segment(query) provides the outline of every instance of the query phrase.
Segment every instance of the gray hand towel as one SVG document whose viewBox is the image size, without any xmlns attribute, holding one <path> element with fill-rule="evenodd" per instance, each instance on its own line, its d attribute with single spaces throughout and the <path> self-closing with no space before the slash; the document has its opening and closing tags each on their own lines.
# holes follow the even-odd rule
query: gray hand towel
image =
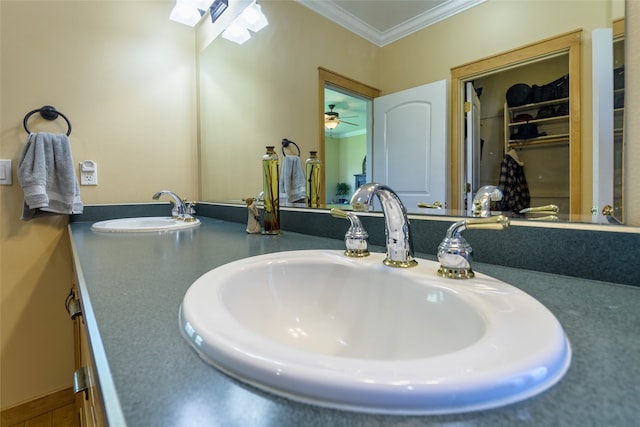
<svg viewBox="0 0 640 427">
<path fill-rule="evenodd" d="M 82 213 L 83 209 L 68 137 L 64 134 L 38 133 L 33 133 L 29 136 L 19 161 L 17 175 L 24 192 L 24 205 L 21 219 L 27 221 L 36 217 L 60 214 L 75 214 Z"/>
<path fill-rule="evenodd" d="M 285 200 L 290 203 L 304 201 L 306 196 L 306 189 L 305 172 L 302 166 L 301 159 L 297 156 L 290 155 L 283 158 L 280 180 L 280 200 Z"/>
</svg>

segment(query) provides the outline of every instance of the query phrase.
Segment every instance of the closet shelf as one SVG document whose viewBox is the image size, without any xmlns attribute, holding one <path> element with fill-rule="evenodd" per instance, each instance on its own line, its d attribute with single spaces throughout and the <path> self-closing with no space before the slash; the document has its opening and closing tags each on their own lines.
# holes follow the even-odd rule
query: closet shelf
<svg viewBox="0 0 640 427">
<path fill-rule="evenodd" d="M 539 102 L 527 104 L 515 107 L 508 107 L 511 112 L 514 113 L 535 109 L 550 105 L 556 105 L 569 102 L 569 97 L 565 98 L 559 98 L 546 101 Z"/>
<path fill-rule="evenodd" d="M 560 143 L 564 144 L 568 144 L 571 136 L 567 133 L 565 134 L 557 134 L 545 136 L 541 136 L 536 138 L 528 139 L 509 139 L 508 144 L 509 148 L 523 148 L 523 147 L 539 145 L 556 144 Z"/>
<path fill-rule="evenodd" d="M 525 122 L 514 122 L 508 123 L 508 128 L 516 128 L 521 125 L 526 123 L 535 124 L 551 124 L 555 122 L 566 122 L 569 116 L 566 114 L 562 115 L 538 119 L 532 119 Z"/>
</svg>

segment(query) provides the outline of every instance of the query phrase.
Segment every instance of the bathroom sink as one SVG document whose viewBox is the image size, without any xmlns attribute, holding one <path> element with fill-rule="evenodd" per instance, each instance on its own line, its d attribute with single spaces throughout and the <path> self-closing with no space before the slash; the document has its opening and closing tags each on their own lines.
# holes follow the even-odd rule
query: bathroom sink
<svg viewBox="0 0 640 427">
<path fill-rule="evenodd" d="M 136 218 L 126 218 L 102 221 L 94 223 L 91 227 L 92 230 L 102 232 L 151 232 L 175 230 L 191 228 L 200 224 L 199 220 L 187 222 L 174 219 L 171 217 L 138 217 Z"/>
<path fill-rule="evenodd" d="M 342 251 L 309 250 L 274 253 L 242 259 L 211 270 L 195 281 L 185 294 L 180 311 L 181 333 L 204 360 L 230 376 L 263 390 L 297 401 L 333 408 L 372 413 L 409 414 L 443 414 L 489 409 L 529 398 L 551 387 L 561 379 L 570 366 L 571 348 L 562 328 L 552 313 L 531 296 L 508 284 L 481 274 L 470 280 L 445 279 L 436 275 L 437 263 L 419 258 L 417 267 L 405 269 L 388 267 L 381 264 L 385 255 L 375 253 L 366 258 L 346 258 Z"/>
</svg>

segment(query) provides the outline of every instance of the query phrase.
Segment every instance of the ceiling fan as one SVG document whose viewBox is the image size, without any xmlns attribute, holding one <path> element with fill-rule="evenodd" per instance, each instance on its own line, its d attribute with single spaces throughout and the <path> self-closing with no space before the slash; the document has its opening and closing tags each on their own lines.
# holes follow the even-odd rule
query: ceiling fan
<svg viewBox="0 0 640 427">
<path fill-rule="evenodd" d="M 340 119 L 340 116 L 338 112 L 333 111 L 335 104 L 329 104 L 328 106 L 331 111 L 325 112 L 325 127 L 329 129 L 333 129 L 341 123 L 350 124 L 348 125 L 358 126 L 357 124 L 345 121 Z M 358 117 L 356 116 L 349 116 L 352 117 Z"/>
</svg>

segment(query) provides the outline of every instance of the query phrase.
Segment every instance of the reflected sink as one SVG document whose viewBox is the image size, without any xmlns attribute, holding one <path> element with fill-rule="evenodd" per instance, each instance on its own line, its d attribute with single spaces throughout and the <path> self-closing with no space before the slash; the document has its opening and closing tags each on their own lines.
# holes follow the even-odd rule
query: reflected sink
<svg viewBox="0 0 640 427">
<path fill-rule="evenodd" d="M 152 232 L 185 229 L 194 227 L 200 224 L 199 220 L 188 222 L 177 220 L 170 217 L 138 217 L 136 218 L 126 218 L 102 221 L 94 223 L 91 227 L 92 230 L 102 232 Z"/>
<path fill-rule="evenodd" d="M 408 414 L 439 414 L 464 412 L 494 408 L 534 396 L 556 384 L 569 368 L 571 356 L 570 345 L 560 324 L 551 312 L 531 296 L 508 284 L 481 274 L 470 280 L 451 280 L 436 276 L 438 263 L 421 259 L 417 267 L 408 269 L 389 268 L 382 264 L 383 254 L 357 259 L 344 257 L 342 251 L 306 250 L 261 255 L 236 261 L 211 270 L 194 282 L 185 295 L 180 312 L 181 333 L 203 359 L 227 374 L 253 386 L 293 400 L 332 408 L 371 413 Z"/>
</svg>

